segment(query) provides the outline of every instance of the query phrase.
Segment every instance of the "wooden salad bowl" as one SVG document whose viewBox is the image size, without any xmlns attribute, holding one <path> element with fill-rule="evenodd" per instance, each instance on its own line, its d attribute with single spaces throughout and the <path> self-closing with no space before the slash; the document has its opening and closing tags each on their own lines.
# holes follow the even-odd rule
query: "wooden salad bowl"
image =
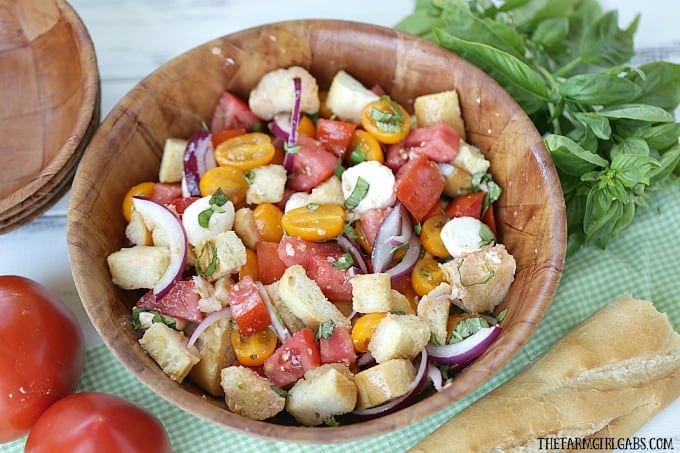
<svg viewBox="0 0 680 453">
<path fill-rule="evenodd" d="M 354 440 L 399 429 L 442 409 L 476 389 L 496 373 L 520 350 L 541 320 L 556 291 L 565 258 L 566 234 L 565 206 L 558 177 L 538 131 L 512 98 L 487 75 L 461 58 L 429 42 L 389 29 L 365 24 L 327 20 L 304 20 L 271 24 L 242 31 L 206 43 L 171 60 L 134 87 L 109 114 L 93 138 L 75 176 L 68 213 L 68 245 L 73 274 L 80 297 L 96 329 L 116 357 L 144 384 L 183 410 L 225 427 L 266 438 L 302 442 L 336 442 Z M 502 334 L 484 354 L 455 378 L 454 384 L 402 410 L 379 418 L 337 427 L 310 428 L 248 419 L 228 411 L 224 401 L 207 395 L 186 380 L 181 386 L 169 379 L 141 348 L 131 322 L 131 308 L 139 294 L 121 290 L 112 283 L 106 261 L 107 255 L 125 245 L 124 230 L 126 223 L 121 213 L 121 201 L 132 184 L 156 179 L 164 140 L 169 137 L 190 137 L 204 122 L 208 123 L 220 93 L 226 88 L 246 99 L 249 91 L 263 74 L 278 67 L 305 66 L 326 88 L 337 70 L 344 69 L 368 86 L 378 84 L 405 106 L 411 106 L 415 96 L 454 88 L 458 89 L 469 141 L 481 148 L 490 161 L 493 176 L 504 190 L 496 206 L 499 237 L 517 261 L 517 276 L 506 299 L 497 310 L 508 309 Z"/>
<path fill-rule="evenodd" d="M 31 220 L 46 210 L 68 190 L 80 157 L 99 122 L 100 86 L 95 52 L 87 30 L 72 7 L 64 0 L 16 0 L 0 5 L 0 125 L 0 233 L 13 229 Z"/>
</svg>

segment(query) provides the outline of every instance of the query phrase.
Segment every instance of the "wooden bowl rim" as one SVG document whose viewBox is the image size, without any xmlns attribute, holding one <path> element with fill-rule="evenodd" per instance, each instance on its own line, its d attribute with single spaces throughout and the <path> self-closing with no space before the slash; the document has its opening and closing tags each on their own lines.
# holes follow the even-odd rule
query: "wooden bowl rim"
<svg viewBox="0 0 680 453">
<path fill-rule="evenodd" d="M 78 163 L 99 123 L 101 98 L 100 79 L 94 46 L 85 24 L 72 6 L 66 0 L 53 0 L 57 6 L 61 17 L 70 24 L 79 49 L 79 54 L 82 67 L 83 100 L 75 126 L 69 138 L 59 149 L 33 180 L 0 199 L 0 234 L 10 231 L 33 219 L 48 209 L 66 193 L 74 175 Z"/>
<path fill-rule="evenodd" d="M 452 404 L 481 384 L 459 390 L 452 385 L 404 410 L 360 423 L 336 427 L 309 427 L 281 425 L 249 419 L 204 402 L 201 396 L 184 389 L 177 393 L 180 385 L 168 379 L 159 382 L 157 370 L 150 370 L 149 363 L 157 368 L 150 358 L 144 363 L 114 347 L 114 340 L 120 340 L 117 332 L 96 324 L 94 326 L 113 355 L 145 385 L 166 400 L 185 411 L 222 427 L 270 440 L 279 440 L 312 443 L 329 443 L 346 442 L 383 434 L 407 427 L 411 424 Z M 493 355 L 486 353 L 476 361 L 488 371 L 487 379 L 497 373 L 519 350 L 526 342 L 541 320 L 551 302 L 559 282 L 566 252 L 566 215 L 562 193 L 554 166 L 541 140 L 532 150 L 546 174 L 552 178 L 553 186 L 545 188 L 555 200 L 562 201 L 555 204 L 551 223 L 548 227 L 554 229 L 555 237 L 550 249 L 550 262 L 544 264 L 553 271 L 543 278 L 537 292 L 541 297 L 539 301 L 533 305 L 526 322 L 511 332 L 504 332 L 499 339 L 514 344 L 514 349 L 501 348 L 500 353 Z M 328 19 L 305 19 L 271 23 L 246 29 L 211 40 L 181 54 L 164 64 L 127 93 L 121 102 L 134 99 L 137 91 L 144 88 L 145 83 L 156 74 L 161 73 L 181 59 L 205 46 L 215 46 L 224 40 L 229 40 L 244 34 L 267 31 L 271 27 L 300 24 L 307 29 L 334 26 L 339 27 L 348 24 L 358 27 L 366 34 L 389 34 L 395 39 L 410 41 L 425 41 L 419 38 L 388 28 L 366 23 Z M 72 234 L 72 226 L 79 221 L 79 207 L 75 207 L 72 198 L 68 214 L 68 244 L 76 287 L 89 317 L 96 304 L 101 304 L 101 295 L 91 293 L 86 281 L 78 275 L 78 260 L 84 251 L 79 244 L 81 239 Z M 109 130 L 125 113 L 124 109 L 114 108 L 97 132 L 90 146 L 95 146 L 104 141 Z M 433 52 L 451 57 L 451 53 L 432 43 L 427 43 Z M 464 63 L 477 70 L 493 85 L 497 85 L 491 78 L 469 62 Z M 80 167 L 74 182 L 74 188 L 80 185 Z M 509 103 L 517 103 L 503 90 L 501 95 L 506 96 Z M 521 115 L 528 119 L 517 105 Z M 83 181 L 83 190 L 88 182 Z"/>
</svg>

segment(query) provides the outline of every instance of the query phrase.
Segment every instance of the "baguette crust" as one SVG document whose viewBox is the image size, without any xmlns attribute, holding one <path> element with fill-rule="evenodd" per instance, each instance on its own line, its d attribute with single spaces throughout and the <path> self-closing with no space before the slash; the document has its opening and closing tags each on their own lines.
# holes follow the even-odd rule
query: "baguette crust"
<svg viewBox="0 0 680 453">
<path fill-rule="evenodd" d="M 445 451 L 537 451 L 540 438 L 559 437 L 581 438 L 603 436 L 627 437 L 633 434 L 645 422 L 680 395 L 680 336 L 675 332 L 664 314 L 659 314 L 651 303 L 624 296 L 606 306 L 578 325 L 522 372 L 465 409 L 413 448 L 412 452 Z M 449 439 L 458 439 L 454 444 Z"/>
</svg>

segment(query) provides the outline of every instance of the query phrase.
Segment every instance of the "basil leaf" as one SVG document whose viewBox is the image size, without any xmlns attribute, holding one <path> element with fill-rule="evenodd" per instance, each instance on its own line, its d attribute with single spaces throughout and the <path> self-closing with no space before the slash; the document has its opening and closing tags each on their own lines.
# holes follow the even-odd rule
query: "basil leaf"
<svg viewBox="0 0 680 453">
<path fill-rule="evenodd" d="M 566 137 L 552 134 L 545 138 L 545 144 L 559 170 L 569 175 L 580 176 L 599 167 L 605 167 L 609 164 L 605 159 L 598 155 L 584 149 L 578 144 L 572 140 Z"/>
<path fill-rule="evenodd" d="M 594 136 L 603 140 L 607 140 L 610 138 L 612 131 L 610 123 L 608 119 L 597 112 L 576 112 L 574 115 L 586 128 L 593 132 Z"/>
<path fill-rule="evenodd" d="M 599 113 L 608 118 L 629 119 L 648 122 L 659 122 L 666 123 L 675 121 L 674 115 L 659 107 L 653 105 L 639 104 L 628 104 L 602 109 Z"/>
<path fill-rule="evenodd" d="M 352 209 L 356 208 L 359 204 L 365 197 L 368 192 L 370 185 L 365 179 L 359 176 L 357 180 L 356 184 L 347 200 L 345 202 L 345 207 L 348 209 Z"/>
<path fill-rule="evenodd" d="M 222 206 L 228 202 L 228 198 L 221 188 L 222 187 L 218 187 L 209 200 L 210 205 Z"/>
<path fill-rule="evenodd" d="M 470 317 L 459 320 L 454 329 L 448 342 L 448 344 L 455 344 L 475 334 L 483 328 L 488 328 L 489 326 L 488 322 L 483 318 L 479 317 Z"/>
<path fill-rule="evenodd" d="M 634 54 L 634 47 L 633 36 L 637 29 L 640 17 L 638 14 L 628 28 L 624 30 L 618 27 L 618 15 L 617 11 L 611 11 L 606 13 L 595 21 L 587 31 L 583 39 L 581 47 L 582 61 L 591 65 L 601 67 L 607 67 L 622 64 L 630 60 Z"/>
<path fill-rule="evenodd" d="M 567 99 L 584 104 L 595 105 L 604 105 L 619 104 L 629 102 L 642 94 L 642 88 L 638 85 L 628 79 L 608 74 L 596 73 L 594 74 L 586 74 L 573 76 L 565 80 L 559 87 L 559 93 Z"/>
<path fill-rule="evenodd" d="M 209 226 L 209 221 L 215 211 L 211 208 L 209 208 L 202 211 L 198 214 L 198 222 L 200 226 L 204 228 L 208 228 Z"/>
<path fill-rule="evenodd" d="M 650 184 L 656 184 L 670 175 L 675 169 L 680 168 L 680 144 L 679 144 L 667 150 L 660 156 L 659 165 L 657 168 L 651 170 L 650 175 Z"/>
<path fill-rule="evenodd" d="M 203 245 L 195 264 L 196 273 L 200 276 L 205 277 L 210 277 L 216 271 L 219 260 L 216 247 L 212 242 L 208 241 Z M 207 265 L 204 265 L 204 261 L 208 261 Z"/>
<path fill-rule="evenodd" d="M 654 105 L 669 111 L 675 110 L 680 104 L 680 85 L 677 80 L 680 80 L 680 64 L 663 61 L 658 61 L 642 65 L 638 68 L 640 72 L 632 73 L 629 78 L 639 84 L 642 88 L 642 94 L 634 101 L 641 103 Z"/>
<path fill-rule="evenodd" d="M 569 21 L 567 17 L 559 17 L 555 18 L 548 18 L 541 21 L 531 35 L 531 40 L 539 45 L 549 47 L 557 44 L 566 37 L 569 31 Z"/>
<path fill-rule="evenodd" d="M 620 154 L 633 154 L 646 156 L 650 156 L 649 147 L 646 141 L 640 138 L 632 137 L 628 137 L 616 142 L 609 152 L 611 159 Z"/>
<path fill-rule="evenodd" d="M 335 326 L 335 324 L 333 320 L 330 319 L 320 324 L 317 333 L 317 339 L 326 339 L 330 337 L 333 333 Z"/>
<path fill-rule="evenodd" d="M 346 252 L 334 261 L 331 264 L 333 268 L 345 270 L 351 268 L 354 264 L 352 256 L 349 252 Z"/>
<path fill-rule="evenodd" d="M 673 123 L 666 123 L 644 128 L 635 132 L 634 136 L 639 137 L 646 140 L 650 149 L 661 150 L 674 146 L 678 143 L 678 138 L 680 135 L 680 122 Z"/>
<path fill-rule="evenodd" d="M 617 154 L 612 160 L 610 171 L 614 173 L 617 180 L 623 187 L 632 188 L 638 184 L 649 185 L 650 179 L 650 173 L 652 169 L 659 166 L 658 161 L 654 158 L 649 156 L 634 154 Z"/>
</svg>

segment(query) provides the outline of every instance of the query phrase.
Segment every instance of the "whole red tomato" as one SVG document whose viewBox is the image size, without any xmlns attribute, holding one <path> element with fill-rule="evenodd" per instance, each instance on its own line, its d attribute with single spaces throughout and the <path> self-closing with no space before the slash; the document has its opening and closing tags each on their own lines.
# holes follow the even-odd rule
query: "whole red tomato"
<svg viewBox="0 0 680 453">
<path fill-rule="evenodd" d="M 0 283 L 0 443 L 14 440 L 26 434 L 37 419 L 52 403 L 75 391 L 81 372 L 84 354 L 83 333 L 76 319 L 63 302 L 42 285 L 26 277 L 1 275 Z"/>
<path fill-rule="evenodd" d="M 85 392 L 72 394 L 58 401 L 48 408 L 38 420 L 30 432 L 25 447 L 25 453 L 87 453 L 91 452 L 104 453 L 135 453 L 140 452 L 171 453 L 172 449 L 169 438 L 162 424 L 154 415 L 122 398 L 110 394 L 95 392 Z"/>
</svg>

